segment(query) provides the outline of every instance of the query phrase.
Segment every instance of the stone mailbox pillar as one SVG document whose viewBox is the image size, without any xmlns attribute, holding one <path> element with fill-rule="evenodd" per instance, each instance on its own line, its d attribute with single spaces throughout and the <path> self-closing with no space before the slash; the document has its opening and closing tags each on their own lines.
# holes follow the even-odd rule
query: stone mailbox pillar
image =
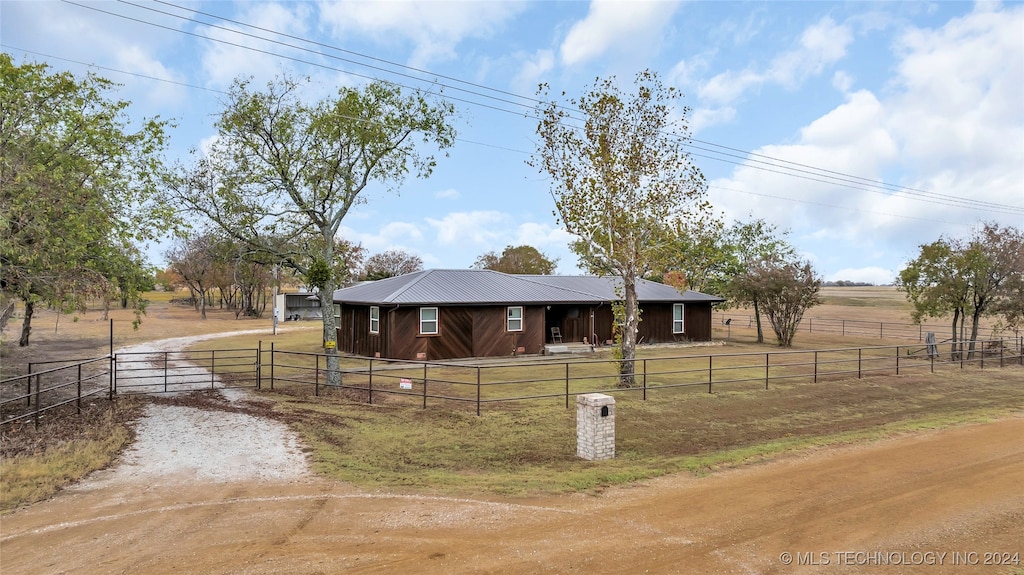
<svg viewBox="0 0 1024 575">
<path fill-rule="evenodd" d="M 605 394 L 592 393 L 577 395 L 577 456 L 587 460 L 602 460 L 615 458 L 615 401 L 613 397 Z"/>
</svg>

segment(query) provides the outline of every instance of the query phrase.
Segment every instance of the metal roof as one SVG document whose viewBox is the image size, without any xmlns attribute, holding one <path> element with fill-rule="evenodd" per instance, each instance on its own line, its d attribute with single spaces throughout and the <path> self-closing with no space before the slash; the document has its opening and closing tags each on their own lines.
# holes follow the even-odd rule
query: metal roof
<svg viewBox="0 0 1024 575">
<path fill-rule="evenodd" d="M 441 270 L 423 271 L 359 284 L 334 291 L 335 302 L 380 305 L 461 305 L 606 303 L 618 299 L 614 288 L 621 281 L 611 277 L 575 276 L 512 275 L 490 270 L 469 269 Z M 698 302 L 717 303 L 725 300 L 721 298 L 688 290 L 683 295 L 670 286 L 638 279 L 637 291 L 640 302 Z"/>
</svg>

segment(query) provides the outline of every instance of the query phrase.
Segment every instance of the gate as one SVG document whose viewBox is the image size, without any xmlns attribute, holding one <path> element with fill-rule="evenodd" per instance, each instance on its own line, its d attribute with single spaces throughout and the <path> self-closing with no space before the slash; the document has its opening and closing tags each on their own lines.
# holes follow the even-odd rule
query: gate
<svg viewBox="0 0 1024 575">
<path fill-rule="evenodd" d="M 114 376 L 111 384 L 112 394 L 148 394 L 246 387 L 259 389 L 259 349 L 227 349 L 203 351 L 158 351 L 118 352 L 114 358 Z"/>
</svg>

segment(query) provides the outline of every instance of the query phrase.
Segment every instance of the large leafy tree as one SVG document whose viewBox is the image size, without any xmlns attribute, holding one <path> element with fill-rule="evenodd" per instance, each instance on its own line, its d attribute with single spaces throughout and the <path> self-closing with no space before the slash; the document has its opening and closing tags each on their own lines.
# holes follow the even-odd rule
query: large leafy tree
<svg viewBox="0 0 1024 575">
<path fill-rule="evenodd" d="M 362 276 L 363 280 L 377 280 L 417 272 L 423 270 L 423 260 L 418 256 L 407 252 L 403 250 L 393 249 L 369 256 L 364 264 Z"/>
<path fill-rule="evenodd" d="M 982 316 L 990 314 L 1002 314 L 1010 325 L 1019 321 L 1019 310 L 1024 309 L 1021 298 L 1024 269 L 1024 234 L 1016 228 L 987 223 L 969 238 L 941 238 L 931 243 L 920 246 L 920 252 L 899 274 L 897 284 L 914 306 L 913 318 L 917 323 L 925 317 L 952 317 L 952 349 L 955 357 L 963 340 L 967 340 L 970 355 L 974 352 Z M 968 316 L 971 320 L 970 335 L 965 335 Z"/>
<path fill-rule="evenodd" d="M 684 148 L 688 138 L 687 107 L 677 107 L 683 94 L 662 84 L 654 72 L 644 71 L 635 76 L 635 92 L 626 95 L 619 87 L 614 77 L 598 80 L 590 90 L 578 98 L 569 98 L 565 106 L 550 98 L 547 86 L 542 86 L 539 95 L 546 101 L 539 106 L 538 149 L 529 163 L 550 177 L 557 218 L 567 231 L 578 238 L 571 247 L 590 272 L 613 275 L 621 279 L 620 353 L 620 386 L 633 386 L 636 339 L 640 319 L 636 288 L 637 279 L 662 267 L 672 237 L 684 235 L 686 230 L 709 217 L 705 179 Z M 583 119 L 577 121 L 571 108 L 581 111 Z"/>
<path fill-rule="evenodd" d="M 746 281 L 745 274 L 767 262 L 795 262 L 796 252 L 786 239 L 787 232 L 779 232 L 775 226 L 761 219 L 757 219 L 747 222 L 736 222 L 726 230 L 723 238 L 722 249 L 725 255 L 724 263 L 717 281 L 724 295 L 729 297 L 727 304 L 753 307 L 757 336 L 757 343 L 764 343 L 764 334 L 762 316 L 764 295 L 761 289 L 762 283 L 754 281 Z"/>
<path fill-rule="evenodd" d="M 156 119 L 128 120 L 128 102 L 108 98 L 115 84 L 93 75 L 78 77 L 66 72 L 53 73 L 43 64 L 15 65 L 8 54 L 0 54 L 0 225 L 0 285 L 5 293 L 22 300 L 26 308 L 19 345 L 29 345 L 33 310 L 38 302 L 66 311 L 82 308 L 89 297 L 107 297 L 116 284 L 123 302 L 142 302 L 136 295 L 141 283 L 126 278 L 138 276 L 141 259 L 132 256 L 134 244 L 162 235 L 172 222 L 172 212 L 156 198 L 167 122 Z"/>
<path fill-rule="evenodd" d="M 189 168 L 183 168 L 167 188 L 191 210 L 204 214 L 229 234 L 306 278 L 308 284 L 318 288 L 322 309 L 331 310 L 334 288 L 348 279 L 338 275 L 353 266 L 339 260 L 339 228 L 351 207 L 366 200 L 362 193 L 373 184 L 391 190 L 397 189 L 408 175 L 427 177 L 436 163 L 427 148 L 447 149 L 454 143 L 453 106 L 420 93 L 406 95 L 392 85 L 376 81 L 361 88 L 341 87 L 334 96 L 308 103 L 301 92 L 309 84 L 282 77 L 257 90 L 246 80 L 237 80 L 228 93 L 226 106 L 217 124 L 219 135 L 208 156 Z M 340 384 L 337 349 L 327 345 L 328 383 Z M 326 343 L 336 341 L 335 314 L 324 311 L 323 336 Z"/>
<path fill-rule="evenodd" d="M 515 246 L 509 245 L 504 249 L 500 255 L 493 251 L 485 253 L 478 257 L 472 267 L 479 269 L 487 269 L 509 274 L 546 275 L 550 275 L 554 273 L 558 260 L 550 258 L 532 246 L 526 245 Z"/>
</svg>

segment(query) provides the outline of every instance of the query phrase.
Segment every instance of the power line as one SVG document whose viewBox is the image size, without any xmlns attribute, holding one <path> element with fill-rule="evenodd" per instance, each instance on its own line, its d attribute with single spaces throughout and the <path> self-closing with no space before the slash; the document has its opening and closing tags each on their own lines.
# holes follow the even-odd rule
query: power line
<svg viewBox="0 0 1024 575">
<path fill-rule="evenodd" d="M 1024 212 L 1024 207 L 970 199 L 916 189 L 743 150 L 685 136 L 673 134 L 683 140 L 686 147 L 709 152 L 717 156 L 710 156 L 693 153 L 692 155 L 760 170 L 837 186 L 889 195 L 900 194 L 912 200 L 954 207 L 1014 214 Z M 202 12 L 192 11 L 198 14 L 367 59 L 423 74 L 433 74 L 434 85 L 534 111 L 534 107 L 540 100 L 426 71 L 368 55 Z M 129 20 L 279 58 L 343 73 L 366 79 L 386 82 L 399 87 L 416 90 L 418 88 L 298 58 L 166 26 L 145 20 L 65 0 L 68 4 Z M 421 82 L 431 82 L 422 77 L 316 51 L 303 47 L 209 23 L 121 0 L 125 4 L 213 28 L 312 54 Z M 437 77 L 466 85 L 528 101 L 530 105 L 459 87 L 437 82 Z M 476 101 L 446 96 L 451 100 L 516 115 L 521 113 Z M 189 10 L 171 3 L 156 0 L 162 4 L 183 10 Z M 717 149 L 712 149 L 694 145 L 694 141 Z M 740 158 L 743 162 L 730 161 L 727 157 Z M 719 151 L 718 149 L 736 152 L 743 156 Z M 527 117 L 536 117 L 528 112 Z M 582 121 L 571 116 L 571 120 Z"/>
<path fill-rule="evenodd" d="M 931 198 L 945 205 L 982 206 L 1000 211 L 1005 210 L 1008 206 L 995 203 L 951 196 L 884 182 L 872 179 L 742 150 L 703 140 L 686 137 L 689 147 L 727 156 L 736 156 L 692 145 L 697 143 L 743 154 L 748 161 L 829 178 L 837 177 L 837 181 L 862 184 L 896 193 Z M 162 0 L 154 0 L 155 2 L 249 28 L 296 40 L 316 46 L 405 69 L 517 98 L 531 102 L 530 106 L 544 103 L 538 99 L 436 73 L 355 51 L 261 27 L 209 13 L 193 10 Z M 199 24 L 275 43 L 280 43 L 274 40 L 237 31 L 143 6 L 124 0 L 118 0 L 122 3 L 173 16 Z M 425 79 L 347 59 L 339 60 L 418 80 Z M 496 97 L 501 102 L 523 106 L 527 105 Z M 778 166 L 779 163 L 797 166 L 801 169 Z M 494 98 L 477 92 L 468 92 L 478 96 Z M 308 50 L 294 45 L 282 44 L 289 47 Z M 1013 211 L 1017 211 L 1017 207 L 1009 206 Z M 874 190 L 867 190 L 876 193 L 885 193 Z M 759 160 L 750 158 L 764 158 Z"/>
<path fill-rule="evenodd" d="M 800 203 L 864 213 L 954 225 L 965 225 L 967 224 L 910 216 L 906 216 L 846 206 L 840 206 L 781 196 L 723 187 L 715 185 L 710 188 L 782 200 L 796 203 Z M 32 51 L 0 43 L 3 47 L 58 60 L 70 62 L 86 66 L 134 76 L 142 78 L 225 94 L 225 92 L 170 80 L 87 63 Z M 533 152 L 493 144 L 460 138 L 454 139 L 464 143 L 525 155 L 529 155 Z M 742 162 L 732 161 L 721 158 L 699 154 L 690 154 L 698 157 L 738 165 L 746 165 Z M 368 120 L 352 117 L 345 117 L 351 120 L 364 122 Z M 863 189 L 855 186 L 844 186 L 856 189 Z M 822 181 L 812 178 L 804 178 L 815 181 Z"/>
</svg>

